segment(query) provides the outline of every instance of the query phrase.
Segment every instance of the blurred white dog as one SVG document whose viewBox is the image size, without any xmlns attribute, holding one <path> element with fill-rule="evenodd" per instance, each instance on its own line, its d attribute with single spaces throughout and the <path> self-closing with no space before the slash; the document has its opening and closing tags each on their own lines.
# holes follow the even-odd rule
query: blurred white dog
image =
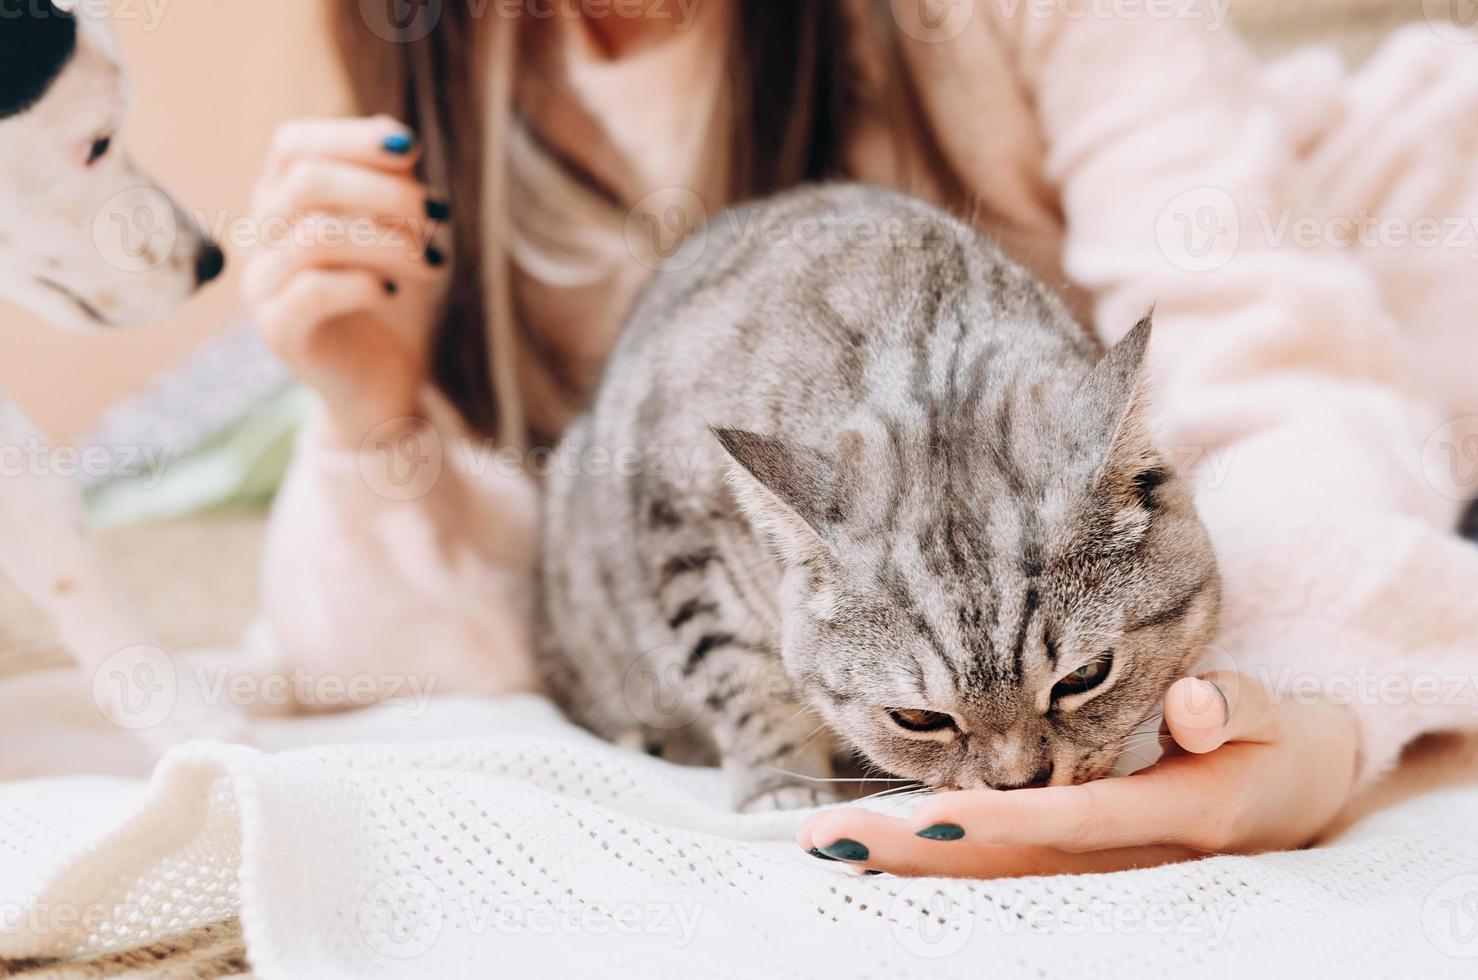
<svg viewBox="0 0 1478 980">
<path fill-rule="evenodd" d="M 0 0 L 0 294 L 68 329 L 107 329 L 159 320 L 222 272 L 222 250 L 126 155 L 119 132 L 130 94 L 110 29 L 104 21 L 47 0 Z M 235 734 L 234 714 L 226 708 L 208 709 L 194 685 L 180 683 L 169 660 L 110 591 L 85 533 L 77 487 L 47 466 L 33 464 L 0 480 L 0 569 L 56 621 L 63 642 L 93 683 L 94 698 L 105 715 L 161 748 L 196 734 Z M 40 439 L 19 410 L 0 397 L 0 447 L 31 447 Z"/>
</svg>

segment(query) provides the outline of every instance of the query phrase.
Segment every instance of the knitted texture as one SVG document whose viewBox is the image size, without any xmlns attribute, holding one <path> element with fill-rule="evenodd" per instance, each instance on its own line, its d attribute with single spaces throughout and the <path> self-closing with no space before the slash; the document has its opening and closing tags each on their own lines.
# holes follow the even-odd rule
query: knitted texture
<svg viewBox="0 0 1478 980">
<path fill-rule="evenodd" d="M 276 753 L 206 744 L 185 745 L 165 758 L 150 781 L 73 779 L 0 785 L 0 958 L 60 957 L 133 947 L 239 914 L 252 968 L 259 977 L 447 977 L 491 975 L 785 977 L 1124 976 L 1197 970 L 1197 975 L 1472 976 L 1478 952 L 1470 911 L 1478 894 L 1478 790 L 1445 791 L 1370 817 L 1329 846 L 1307 852 L 1231 857 L 1118 874 L 980 882 L 864 876 L 802 854 L 789 839 L 802 813 L 738 816 L 722 807 L 723 783 L 716 772 L 677 767 L 600 743 L 567 725 L 539 698 L 477 702 L 488 736 L 433 742 L 325 747 Z"/>
</svg>

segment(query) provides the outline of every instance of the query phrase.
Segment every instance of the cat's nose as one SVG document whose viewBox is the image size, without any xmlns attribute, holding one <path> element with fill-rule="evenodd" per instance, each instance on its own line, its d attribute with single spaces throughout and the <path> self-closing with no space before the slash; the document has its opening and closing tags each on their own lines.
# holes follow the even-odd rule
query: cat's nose
<svg viewBox="0 0 1478 980">
<path fill-rule="evenodd" d="M 998 790 L 1007 790 L 1042 787 L 1049 784 L 1053 771 L 1053 763 L 1049 761 L 1028 780 L 1023 782 L 1016 782 L 992 781 L 991 787 Z"/>
</svg>

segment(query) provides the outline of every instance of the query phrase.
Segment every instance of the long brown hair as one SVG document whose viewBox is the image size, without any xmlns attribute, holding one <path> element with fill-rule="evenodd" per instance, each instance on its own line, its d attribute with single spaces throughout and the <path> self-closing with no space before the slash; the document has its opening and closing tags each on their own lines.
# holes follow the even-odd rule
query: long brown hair
<svg viewBox="0 0 1478 980">
<path fill-rule="evenodd" d="M 449 296 L 432 352 L 432 378 L 473 426 L 511 442 L 526 438 L 516 392 L 509 265 L 497 222 L 507 184 L 504 159 L 485 150 L 511 121 L 520 18 L 499 11 L 497 3 L 452 0 L 415 7 L 434 22 L 415 16 L 399 24 L 391 17 L 399 0 L 330 0 L 331 25 L 359 112 L 391 114 L 417 130 L 425 147 L 425 179 L 446 190 L 460 215 L 485 217 L 453 223 L 455 264 Z M 730 204 L 805 182 L 843 175 L 843 127 L 854 108 L 858 80 L 848 55 L 857 20 L 843 9 L 849 0 L 739 0 L 733 3 L 729 72 L 732 116 Z M 889 76 L 902 86 L 907 76 L 890 32 L 881 32 Z M 898 101 L 884 105 L 889 125 L 914 126 L 897 86 Z M 865 20 L 877 31 L 881 17 L 874 4 Z M 496 23 L 478 24 L 480 13 Z"/>
</svg>

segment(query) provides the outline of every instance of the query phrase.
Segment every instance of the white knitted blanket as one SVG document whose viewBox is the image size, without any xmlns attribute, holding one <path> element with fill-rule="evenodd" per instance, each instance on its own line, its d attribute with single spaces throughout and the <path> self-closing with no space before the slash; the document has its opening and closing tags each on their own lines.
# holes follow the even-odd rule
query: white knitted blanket
<svg viewBox="0 0 1478 980">
<path fill-rule="evenodd" d="M 396 745 L 346 744 L 275 752 L 197 743 L 168 754 L 149 781 L 73 778 L 0 784 L 0 958 L 63 956 L 129 947 L 239 914 L 251 962 L 260 977 L 629 976 L 638 977 L 946 977 L 1210 975 L 1471 977 L 1478 973 L 1478 788 L 1434 794 L 1369 818 L 1332 845 L 1309 852 L 1233 857 L 1122 874 L 983 882 L 865 877 L 804 855 L 788 840 L 800 815 L 738 816 L 725 811 L 717 773 L 677 767 L 597 742 L 569 726 L 541 699 L 437 700 L 417 730 L 459 736 L 438 742 L 410 741 L 371 711 L 315 725 L 310 740 L 394 731 Z M 305 738 L 290 722 L 274 722 L 259 732 L 268 747 Z"/>
</svg>

